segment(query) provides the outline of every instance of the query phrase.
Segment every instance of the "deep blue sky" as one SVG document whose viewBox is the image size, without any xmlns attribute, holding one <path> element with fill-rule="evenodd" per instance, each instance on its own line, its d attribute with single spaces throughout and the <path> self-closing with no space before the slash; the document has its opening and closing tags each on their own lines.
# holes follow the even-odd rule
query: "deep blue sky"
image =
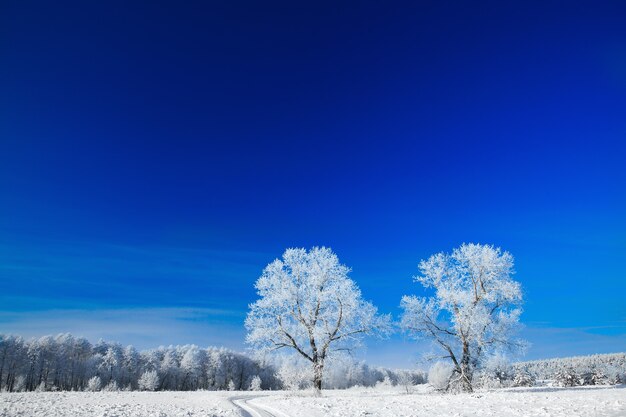
<svg viewBox="0 0 626 417">
<path fill-rule="evenodd" d="M 322 245 L 333 247 L 365 294 L 383 311 L 397 314 L 402 294 L 425 294 L 412 280 L 420 259 L 466 242 L 492 243 L 513 253 L 526 296 L 525 335 L 533 342 L 528 358 L 626 350 L 626 4 L 622 2 L 356 2 L 352 3 L 182 2 L 0 2 L 0 330 L 29 336 L 68 331 L 95 339 L 103 337 L 144 347 L 173 343 L 222 344 L 241 350 L 246 306 L 255 299 L 253 284 L 263 268 L 287 247 Z M 375 363 L 406 366 L 422 348 L 397 337 L 371 345 L 366 358 Z"/>
</svg>

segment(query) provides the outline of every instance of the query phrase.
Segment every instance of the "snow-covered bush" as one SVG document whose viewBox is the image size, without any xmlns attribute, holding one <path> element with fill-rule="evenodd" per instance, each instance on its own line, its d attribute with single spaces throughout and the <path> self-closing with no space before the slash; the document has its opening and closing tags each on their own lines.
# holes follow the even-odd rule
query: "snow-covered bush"
<svg viewBox="0 0 626 417">
<path fill-rule="evenodd" d="M 250 383 L 249 390 L 252 391 L 259 391 L 263 388 L 261 388 L 262 382 L 261 378 L 257 375 L 255 375 L 252 379 Z"/>
<path fill-rule="evenodd" d="M 302 366 L 297 363 L 291 362 L 284 362 L 279 368 L 277 372 L 278 377 L 282 383 L 284 389 L 293 391 L 306 388 L 311 385 L 311 372 L 310 368 Z"/>
<path fill-rule="evenodd" d="M 103 389 L 103 391 L 114 392 L 114 391 L 118 391 L 120 390 L 115 380 L 111 380 Z"/>
<path fill-rule="evenodd" d="M 102 382 L 100 377 L 98 376 L 94 376 L 88 380 L 87 386 L 87 390 L 90 391 L 98 391 L 100 390 L 102 386 Z"/>
<path fill-rule="evenodd" d="M 413 391 L 415 384 L 415 382 L 413 376 L 410 372 L 406 371 L 401 371 L 399 372 L 398 373 L 397 380 L 397 384 L 403 387 L 407 394 L 411 394 Z"/>
<path fill-rule="evenodd" d="M 480 384 L 482 388 L 491 389 L 505 387 L 512 385 L 513 375 L 513 370 L 509 361 L 505 356 L 499 355 L 495 355 L 486 361 L 484 366 L 480 372 Z"/>
<path fill-rule="evenodd" d="M 452 375 L 454 369 L 452 365 L 446 362 L 437 362 L 433 364 L 429 370 L 428 377 L 428 383 L 432 386 L 437 390 L 446 390 L 449 388 L 450 382 Z"/>
<path fill-rule="evenodd" d="M 601 370 L 600 369 L 596 369 L 592 374 L 591 379 L 591 384 L 594 385 L 604 385 L 608 384 L 608 378 L 606 374 Z"/>
<path fill-rule="evenodd" d="M 532 374 L 525 370 L 521 369 L 516 371 L 513 380 L 513 387 L 530 387 L 535 385 L 535 379 Z"/>
<path fill-rule="evenodd" d="M 230 380 L 228 384 L 228 390 L 231 391 L 235 391 L 236 389 L 236 388 L 235 384 L 233 380 Z"/>
<path fill-rule="evenodd" d="M 21 375 L 19 375 L 16 380 L 12 391 L 19 392 L 25 391 L 26 387 L 26 380 L 25 376 Z"/>
<path fill-rule="evenodd" d="M 572 387 L 580 385 L 580 376 L 574 369 L 570 368 L 564 368 L 556 373 L 554 376 L 554 381 L 557 386 L 564 387 Z"/>
<path fill-rule="evenodd" d="M 145 391 L 154 391 L 158 388 L 159 384 L 159 377 L 157 371 L 148 371 L 143 373 L 138 382 L 139 388 Z"/>
<path fill-rule="evenodd" d="M 607 375 L 607 383 L 611 385 L 615 385 L 622 384 L 626 383 L 626 372 L 623 372 L 618 369 L 619 368 L 613 367 L 608 370 Z"/>
<path fill-rule="evenodd" d="M 376 383 L 376 387 L 379 388 L 390 388 L 393 386 L 393 382 L 391 379 L 389 374 L 387 372 L 384 376 L 383 380 Z"/>
<path fill-rule="evenodd" d="M 478 382 L 475 385 L 483 389 L 491 390 L 492 389 L 502 388 L 503 386 L 500 380 L 493 375 L 493 374 L 482 372 L 478 375 L 478 379 L 475 375 L 474 380 Z"/>
</svg>

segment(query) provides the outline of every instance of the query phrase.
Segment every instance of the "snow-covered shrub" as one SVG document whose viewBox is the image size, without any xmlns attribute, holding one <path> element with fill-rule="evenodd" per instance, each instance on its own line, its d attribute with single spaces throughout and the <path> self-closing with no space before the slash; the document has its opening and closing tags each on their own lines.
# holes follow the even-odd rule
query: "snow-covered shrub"
<svg viewBox="0 0 626 417">
<path fill-rule="evenodd" d="M 613 385 L 626 384 L 626 374 L 623 374 L 618 371 L 612 371 L 614 372 L 610 372 L 607 381 L 608 384 Z"/>
<path fill-rule="evenodd" d="M 606 385 L 608 382 L 608 378 L 606 374 L 601 370 L 597 369 L 592 373 L 591 377 L 591 381 L 590 381 L 592 385 Z"/>
<path fill-rule="evenodd" d="M 111 380 L 103 389 L 103 391 L 114 392 L 114 391 L 118 391 L 120 390 L 116 381 L 115 380 Z"/>
<path fill-rule="evenodd" d="M 607 373 L 607 384 L 611 385 L 615 385 L 622 384 L 626 383 L 626 373 L 622 373 L 618 368 L 612 367 Z"/>
<path fill-rule="evenodd" d="M 158 388 L 159 384 L 159 379 L 158 375 L 156 371 L 148 371 L 144 372 L 138 381 L 139 389 L 146 391 L 154 391 Z"/>
<path fill-rule="evenodd" d="M 230 380 L 228 384 L 228 390 L 231 391 L 235 391 L 236 389 L 236 388 L 235 384 L 233 380 Z"/>
<path fill-rule="evenodd" d="M 100 391 L 100 390 L 102 386 L 102 382 L 99 376 L 92 376 L 88 381 L 87 386 L 87 390 L 90 391 Z"/>
<path fill-rule="evenodd" d="M 23 375 L 19 375 L 16 380 L 12 391 L 19 392 L 25 391 L 26 387 L 26 377 Z"/>
<path fill-rule="evenodd" d="M 554 376 L 554 381 L 557 386 L 564 387 L 573 387 L 579 385 L 580 381 L 580 376 L 571 368 L 565 368 L 558 371 Z"/>
<path fill-rule="evenodd" d="M 277 375 L 283 385 L 284 389 L 293 391 L 306 388 L 311 385 L 311 371 L 309 367 L 304 367 L 294 362 L 287 361 L 281 365 L 278 370 Z"/>
<path fill-rule="evenodd" d="M 474 377 L 475 384 L 473 385 L 480 387 L 480 388 L 489 390 L 493 389 L 502 388 L 503 386 L 499 379 L 492 374 L 484 372 L 482 372 Z"/>
<path fill-rule="evenodd" d="M 516 371 L 513 380 L 513 387 L 532 387 L 535 383 L 535 379 L 531 373 L 525 370 L 521 369 Z"/>
<path fill-rule="evenodd" d="M 595 385 L 593 382 L 593 372 L 586 372 L 579 375 L 578 385 Z"/>
<path fill-rule="evenodd" d="M 489 389 L 505 387 L 512 385 L 513 375 L 513 370 L 510 363 L 507 358 L 501 355 L 495 355 L 486 361 L 479 375 L 479 379 L 481 387 Z"/>
<path fill-rule="evenodd" d="M 255 375 L 252 379 L 250 383 L 249 390 L 252 391 L 260 391 L 262 382 L 260 377 L 257 375 Z"/>
<path fill-rule="evenodd" d="M 415 383 L 414 380 L 413 376 L 410 372 L 406 371 L 400 371 L 397 377 L 397 381 L 398 385 L 402 386 L 406 392 L 407 394 L 411 394 L 413 391 Z"/>
<path fill-rule="evenodd" d="M 38 392 L 43 392 L 47 391 L 47 389 L 46 385 L 44 381 L 41 381 L 39 385 L 36 387 L 35 391 Z"/>
<path fill-rule="evenodd" d="M 389 388 L 393 386 L 393 383 L 388 373 L 386 375 L 385 373 L 383 380 L 376 383 L 376 387 L 379 388 Z"/>
<path fill-rule="evenodd" d="M 428 380 L 429 384 L 433 386 L 437 390 L 445 390 L 449 388 L 450 380 L 454 369 L 452 365 L 446 362 L 437 362 L 433 364 L 429 370 L 428 376 Z"/>
</svg>

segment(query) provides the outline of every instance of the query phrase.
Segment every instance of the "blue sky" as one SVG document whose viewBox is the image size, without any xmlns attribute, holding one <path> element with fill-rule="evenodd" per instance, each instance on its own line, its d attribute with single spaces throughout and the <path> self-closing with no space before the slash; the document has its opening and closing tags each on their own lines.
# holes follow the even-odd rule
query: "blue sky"
<svg viewBox="0 0 626 417">
<path fill-rule="evenodd" d="M 524 335 L 534 344 L 526 357 L 533 358 L 625 350 L 626 342 L 626 99 L 626 7 L 623 2 L 499 2 L 317 3 L 308 6 L 286 3 L 206 2 L 201 4 L 102 2 L 19 2 L 3 2 L 0 29 L 0 331 L 33 336 L 65 331 L 147 347 L 163 344 L 192 343 L 243 348 L 243 322 L 248 304 L 255 300 L 253 284 L 264 266 L 290 247 L 330 246 L 353 271 L 352 277 L 381 311 L 397 314 L 401 295 L 425 293 L 412 281 L 419 260 L 467 242 L 491 243 L 511 252 L 526 296 Z M 374 363 L 404 366 L 426 347 L 396 336 L 385 342 L 371 342 L 365 357 Z"/>
</svg>

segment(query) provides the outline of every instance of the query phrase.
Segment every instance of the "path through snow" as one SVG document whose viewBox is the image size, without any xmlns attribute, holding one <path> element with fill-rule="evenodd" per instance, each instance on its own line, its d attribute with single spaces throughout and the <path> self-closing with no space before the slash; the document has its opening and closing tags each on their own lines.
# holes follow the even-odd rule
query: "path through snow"
<svg viewBox="0 0 626 417">
<path fill-rule="evenodd" d="M 228 400 L 243 411 L 244 417 L 290 417 L 290 416 L 278 410 L 264 405 L 262 406 L 253 402 L 254 399 L 259 398 L 266 397 L 266 395 L 248 395 L 244 396 L 237 396 L 229 397 Z"/>
</svg>

